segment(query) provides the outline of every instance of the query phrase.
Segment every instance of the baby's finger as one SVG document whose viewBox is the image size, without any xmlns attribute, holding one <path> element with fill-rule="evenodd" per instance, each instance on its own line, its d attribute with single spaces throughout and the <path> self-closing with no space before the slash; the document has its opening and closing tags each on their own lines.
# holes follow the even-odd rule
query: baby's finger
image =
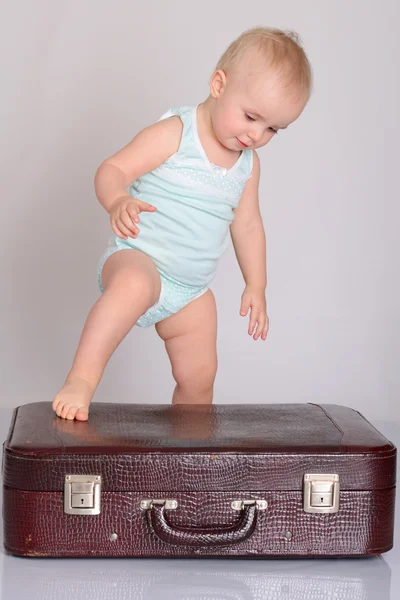
<svg viewBox="0 0 400 600">
<path fill-rule="evenodd" d="M 126 227 L 133 233 L 131 234 L 137 235 L 140 231 L 138 227 L 133 222 L 131 218 L 127 212 L 125 212 L 120 217 L 123 224 Z"/>
<path fill-rule="evenodd" d="M 126 210 L 132 222 L 137 223 L 140 221 L 139 217 L 137 212 L 133 206 L 128 206 Z"/>
<path fill-rule="evenodd" d="M 117 227 L 114 221 L 111 221 L 111 227 L 113 231 L 116 235 L 116 236 L 121 238 L 123 239 L 127 239 L 127 235 L 126 237 Z"/>
<path fill-rule="evenodd" d="M 121 219 L 117 219 L 116 221 L 116 225 L 118 228 L 124 235 L 132 237 L 137 235 L 130 231 L 130 230 L 123 222 Z"/>
<path fill-rule="evenodd" d="M 140 200 L 138 204 L 139 212 L 144 211 L 153 211 L 157 210 L 155 206 L 151 205 L 151 204 L 144 201 Z"/>
<path fill-rule="evenodd" d="M 262 335 L 262 339 L 265 340 L 267 336 L 269 328 L 269 319 L 267 315 L 266 320 L 266 321 Z"/>
<path fill-rule="evenodd" d="M 261 334 L 264 328 L 265 319 L 265 315 L 263 318 L 262 314 L 259 318 L 258 322 L 258 326 L 256 332 L 254 336 L 254 340 L 257 340 Z"/>
<path fill-rule="evenodd" d="M 249 335 L 252 335 L 258 319 L 258 313 L 254 307 L 252 307 L 251 310 L 250 318 L 249 329 L 248 331 Z"/>
</svg>

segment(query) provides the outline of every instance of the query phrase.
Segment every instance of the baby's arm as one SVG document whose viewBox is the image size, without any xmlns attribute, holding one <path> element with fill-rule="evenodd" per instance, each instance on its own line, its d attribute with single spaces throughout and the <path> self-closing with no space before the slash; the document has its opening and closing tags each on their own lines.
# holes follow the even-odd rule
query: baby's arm
<svg viewBox="0 0 400 600">
<path fill-rule="evenodd" d="M 182 133 L 183 125 L 181 119 L 177 116 L 173 116 L 152 124 L 141 131 L 124 147 L 101 163 L 95 175 L 95 193 L 101 205 L 109 212 L 112 205 L 119 197 L 127 195 L 127 186 L 133 181 L 142 175 L 156 168 L 163 163 L 178 150 Z"/>
<path fill-rule="evenodd" d="M 266 245 L 264 229 L 259 207 L 258 191 L 260 175 L 260 164 L 258 154 L 253 150 L 253 163 L 252 176 L 247 181 L 235 213 L 235 218 L 230 227 L 230 231 L 236 256 L 246 284 L 256 287 L 266 289 Z"/>
<path fill-rule="evenodd" d="M 247 181 L 235 213 L 235 218 L 230 227 L 231 236 L 235 252 L 246 286 L 242 296 L 240 314 L 246 316 L 251 306 L 251 312 L 248 332 L 251 336 L 258 321 L 258 326 L 254 336 L 255 341 L 262 334 L 261 339 L 265 340 L 268 330 L 269 321 L 266 312 L 266 306 L 265 291 L 267 283 L 266 260 L 266 239 L 261 215 L 259 207 L 258 191 L 260 176 L 260 164 L 258 154 L 253 150 L 253 166 L 251 178 Z"/>
</svg>

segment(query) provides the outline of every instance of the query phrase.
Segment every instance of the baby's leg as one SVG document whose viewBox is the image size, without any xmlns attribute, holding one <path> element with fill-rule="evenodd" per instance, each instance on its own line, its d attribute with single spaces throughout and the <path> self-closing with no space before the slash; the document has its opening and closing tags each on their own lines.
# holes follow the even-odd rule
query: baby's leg
<svg viewBox="0 0 400 600">
<path fill-rule="evenodd" d="M 216 348 L 217 322 L 216 304 L 213 292 L 209 289 L 206 293 L 191 302 L 178 312 L 155 325 L 158 334 L 163 340 L 171 362 L 173 376 L 177 384 L 173 395 L 172 404 L 211 404 L 213 397 L 213 389 L 217 368 L 217 352 Z"/>
<path fill-rule="evenodd" d="M 92 308 L 85 323 L 73 364 L 63 387 L 55 397 L 52 406 L 59 417 L 70 419 L 87 420 L 90 402 L 111 355 L 142 314 L 157 302 L 161 288 L 160 276 L 152 260 L 142 252 L 131 249 L 115 252 L 106 260 L 102 273 L 102 281 L 104 292 Z"/>
</svg>

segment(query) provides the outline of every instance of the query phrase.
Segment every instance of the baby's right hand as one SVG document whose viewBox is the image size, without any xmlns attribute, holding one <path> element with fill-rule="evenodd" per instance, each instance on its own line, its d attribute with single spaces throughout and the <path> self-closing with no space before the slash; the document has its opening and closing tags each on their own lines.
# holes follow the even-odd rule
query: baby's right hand
<svg viewBox="0 0 400 600">
<path fill-rule="evenodd" d="M 136 238 L 140 230 L 138 228 L 135 224 L 140 221 L 138 214 L 143 211 L 153 212 L 158 209 L 152 205 L 139 199 L 131 197 L 130 195 L 125 195 L 116 199 L 109 210 L 111 226 L 115 234 L 119 237 L 125 239 L 129 236 L 130 237 Z"/>
</svg>

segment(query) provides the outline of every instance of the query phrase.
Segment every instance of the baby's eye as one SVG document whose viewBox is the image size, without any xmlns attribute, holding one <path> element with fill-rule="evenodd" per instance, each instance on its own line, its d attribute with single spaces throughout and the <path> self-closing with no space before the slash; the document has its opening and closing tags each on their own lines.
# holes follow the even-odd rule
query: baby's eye
<svg viewBox="0 0 400 600">
<path fill-rule="evenodd" d="M 255 121 L 257 119 L 255 119 L 249 115 L 247 114 L 246 113 L 246 118 L 251 121 Z M 277 133 L 279 132 L 271 127 L 267 128 L 275 134 L 279 134 Z"/>
</svg>

